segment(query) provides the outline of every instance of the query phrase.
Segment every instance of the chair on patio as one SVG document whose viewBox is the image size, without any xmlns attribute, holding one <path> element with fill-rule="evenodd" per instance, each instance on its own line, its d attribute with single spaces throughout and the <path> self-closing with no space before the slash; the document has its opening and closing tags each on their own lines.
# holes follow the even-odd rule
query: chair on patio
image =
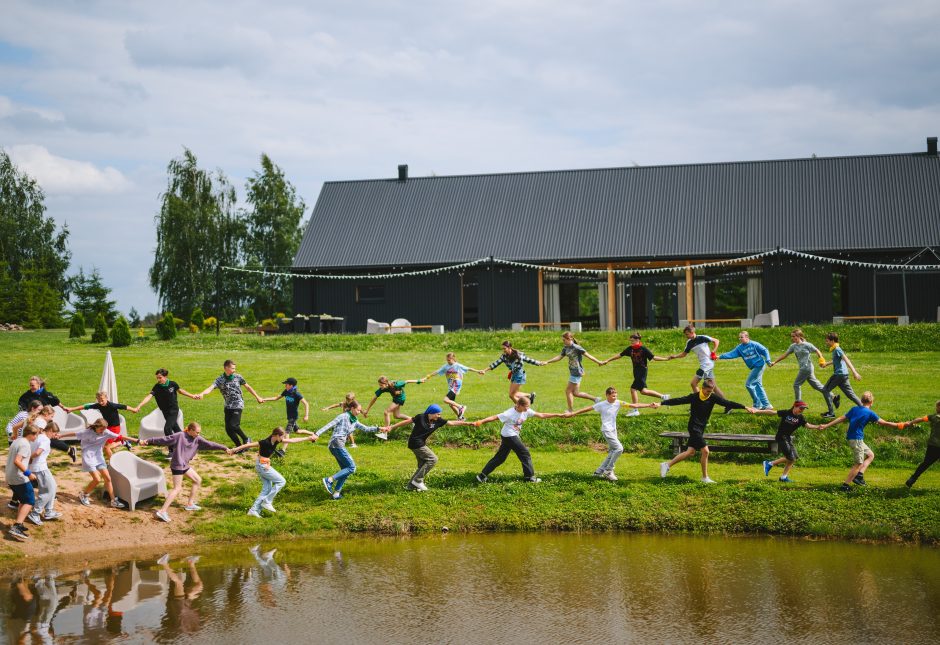
<svg viewBox="0 0 940 645">
<path fill-rule="evenodd" d="M 123 451 L 113 455 L 108 466 L 116 496 L 128 503 L 129 508 L 132 512 L 140 500 L 150 498 L 167 492 L 167 486 L 163 469 L 158 465 L 145 461 L 128 451 Z"/>
<path fill-rule="evenodd" d="M 141 418 L 139 429 L 139 440 L 150 439 L 165 436 L 164 432 L 165 418 L 161 410 L 158 408 Z M 177 422 L 180 428 L 184 428 L 183 417 L 182 411 L 178 412 Z"/>
</svg>

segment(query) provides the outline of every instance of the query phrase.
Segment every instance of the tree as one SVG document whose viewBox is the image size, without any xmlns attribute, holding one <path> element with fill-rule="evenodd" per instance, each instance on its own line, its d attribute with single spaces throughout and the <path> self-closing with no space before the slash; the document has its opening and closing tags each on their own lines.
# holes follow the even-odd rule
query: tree
<svg viewBox="0 0 940 645">
<path fill-rule="evenodd" d="M 221 171 L 210 173 L 200 168 L 191 150 L 185 149 L 182 157 L 169 161 L 167 187 L 162 196 L 160 211 L 156 216 L 157 244 L 153 265 L 150 270 L 150 281 L 164 309 L 181 312 L 191 312 L 196 306 L 208 307 L 217 315 L 232 315 L 244 307 L 245 296 L 241 278 L 235 272 L 226 272 L 222 267 L 240 265 L 246 228 L 235 213 L 235 190 Z"/>
<path fill-rule="evenodd" d="M 119 315 L 115 321 L 111 333 L 112 346 L 117 347 L 123 347 L 130 346 L 132 340 L 129 326 L 127 321 L 123 316 Z"/>
<path fill-rule="evenodd" d="M 69 338 L 83 338 L 86 334 L 85 321 L 81 312 L 75 312 L 71 319 L 69 334 Z"/>
<path fill-rule="evenodd" d="M 261 154 L 261 171 L 257 171 L 246 181 L 246 199 L 251 208 L 244 213 L 247 232 L 244 251 L 247 266 L 256 268 L 275 267 L 275 271 L 281 272 L 292 264 L 302 236 L 301 220 L 306 208 L 303 199 L 298 197 L 294 186 L 286 179 L 282 170 L 265 154 Z M 278 311 L 292 310 L 292 278 L 267 274 L 247 274 L 249 304 L 257 314 L 267 317 Z"/>
<path fill-rule="evenodd" d="M 174 321 L 174 315 L 170 312 L 166 312 L 160 321 L 156 323 L 156 330 L 158 337 L 162 340 L 170 340 L 176 337 L 176 325 Z"/>
<path fill-rule="evenodd" d="M 97 268 L 93 268 L 91 273 L 86 275 L 81 267 L 78 274 L 72 278 L 71 298 L 73 309 L 77 312 L 81 312 L 86 320 L 93 320 L 99 313 L 104 316 L 107 324 L 112 325 L 117 317 L 116 302 L 108 299 L 111 290 L 103 285 L 103 281 Z"/>
<path fill-rule="evenodd" d="M 190 319 L 191 325 L 195 325 L 198 329 L 198 330 L 202 330 L 204 324 L 205 318 L 201 308 L 196 307 L 191 314 Z"/>
<path fill-rule="evenodd" d="M 128 317 L 128 323 L 131 328 L 138 328 L 142 326 L 142 323 L 139 314 L 136 309 L 137 308 L 132 307 L 129 312 Z"/>
<path fill-rule="evenodd" d="M 95 318 L 94 328 L 93 333 L 91 338 L 91 342 L 96 343 L 103 343 L 109 341 L 109 335 L 107 325 L 103 314 L 99 313 Z"/>
<path fill-rule="evenodd" d="M 45 216 L 44 193 L 35 181 L 17 169 L 6 152 L 0 149 L 0 320 L 32 326 L 55 326 L 61 324 L 61 315 L 68 293 L 69 283 L 66 273 L 71 259 L 67 244 L 69 233 L 66 226 L 57 229 L 55 221 Z"/>
</svg>

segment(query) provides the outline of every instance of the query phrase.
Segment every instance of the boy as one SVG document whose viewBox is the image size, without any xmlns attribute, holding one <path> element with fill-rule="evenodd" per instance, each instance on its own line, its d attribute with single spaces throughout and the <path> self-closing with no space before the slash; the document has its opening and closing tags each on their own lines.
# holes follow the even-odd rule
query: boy
<svg viewBox="0 0 940 645">
<path fill-rule="evenodd" d="M 687 340 L 684 350 L 680 353 L 668 356 L 667 360 L 680 359 L 685 357 L 691 352 L 698 357 L 700 366 L 690 384 L 693 393 L 699 393 L 698 383 L 704 379 L 710 379 L 713 384 L 713 390 L 719 397 L 724 398 L 722 391 L 716 386 L 714 375 L 714 362 L 717 358 L 717 350 L 721 341 L 704 335 L 697 335 L 694 326 L 689 325 L 682 330 Z M 710 348 L 710 343 L 714 343 L 714 349 Z"/>
<path fill-rule="evenodd" d="M 921 464 L 917 467 L 915 471 L 905 483 L 908 488 L 912 487 L 923 473 L 935 462 L 940 458 L 940 399 L 935 404 L 935 414 L 916 418 L 906 424 L 909 426 L 917 423 L 924 422 L 929 423 L 931 428 L 931 433 L 927 440 L 926 452 Z"/>
<path fill-rule="evenodd" d="M 245 388 L 255 397 L 259 404 L 262 403 L 262 399 L 240 374 L 236 374 L 236 364 L 232 359 L 224 360 L 223 369 L 223 374 L 216 378 L 213 384 L 197 395 L 201 400 L 215 389 L 219 389 L 224 399 L 224 414 L 226 435 L 232 440 L 236 447 L 251 441 L 241 428 L 241 418 L 244 407 L 244 400 L 242 396 L 241 387 Z"/>
<path fill-rule="evenodd" d="M 741 357 L 746 365 L 751 371 L 745 382 L 745 387 L 752 398 L 753 406 L 759 410 L 774 410 L 763 387 L 762 376 L 764 371 L 771 361 L 769 350 L 761 344 L 751 340 L 747 331 L 743 331 L 738 334 L 740 344 L 731 351 L 722 354 L 718 357 L 721 361 Z"/>
<path fill-rule="evenodd" d="M 389 426 L 393 415 L 397 419 L 404 419 L 409 418 L 401 412 L 401 408 L 404 404 L 406 399 L 404 389 L 407 384 L 415 383 L 418 384 L 423 380 L 402 380 L 390 381 L 386 376 L 380 376 L 378 379 L 379 388 L 375 391 L 375 395 L 363 413 L 363 417 L 367 419 L 369 411 L 374 404 L 383 393 L 389 393 L 392 398 L 392 404 L 384 412 L 385 426 Z"/>
<path fill-rule="evenodd" d="M 306 423 L 309 419 L 309 404 L 297 388 L 298 382 L 296 378 L 290 377 L 281 383 L 287 386 L 277 397 L 262 398 L 261 402 L 271 402 L 276 401 L 282 398 L 285 400 L 286 408 L 287 423 L 284 429 L 288 436 L 293 432 L 298 431 L 298 420 L 299 416 L 298 407 L 299 403 L 303 404 L 305 411 L 303 419 Z M 275 449 L 274 456 L 283 457 L 286 451 L 286 443 L 284 448 Z"/>
<path fill-rule="evenodd" d="M 798 372 L 793 384 L 794 400 L 802 400 L 802 394 L 801 387 L 804 382 L 808 382 L 812 388 L 818 391 L 824 396 L 827 405 L 831 410 L 830 396 L 822 384 L 816 377 L 814 373 L 814 367 L 811 357 L 814 352 L 818 356 L 819 365 L 825 365 L 825 360 L 820 350 L 806 340 L 804 332 L 800 329 L 795 329 L 790 333 L 792 343 L 785 352 L 777 359 L 769 364 L 771 368 L 791 354 L 795 355 L 798 365 Z M 835 414 L 829 413 L 823 413 L 823 418 L 833 418 Z"/>
<path fill-rule="evenodd" d="M 408 489 L 419 492 L 428 490 L 423 479 L 436 464 L 438 459 L 434 452 L 427 446 L 427 440 L 436 430 L 446 425 L 461 426 L 473 424 L 464 420 L 448 421 L 442 418 L 442 408 L 435 404 L 431 404 L 424 413 L 404 420 L 391 426 L 390 431 L 412 422 L 413 426 L 408 442 L 408 448 L 412 450 L 417 460 L 417 469 L 408 484 Z M 449 353 L 449 357 L 454 355 Z"/>
<path fill-rule="evenodd" d="M 641 341 L 641 336 L 637 331 L 630 335 L 631 345 L 618 354 L 600 363 L 602 366 L 626 356 L 630 356 L 633 368 L 633 382 L 631 386 L 631 400 L 634 404 L 638 403 L 640 394 L 665 400 L 669 399 L 669 394 L 661 394 L 648 388 L 647 384 L 648 366 L 649 361 L 668 361 L 666 357 L 656 357 Z M 626 416 L 639 416 L 639 411 L 634 408 Z"/>
<path fill-rule="evenodd" d="M 10 537 L 19 541 L 25 541 L 29 539 L 28 531 L 24 525 L 25 520 L 32 510 L 35 502 L 35 497 L 32 482 L 36 480 L 36 476 L 29 470 L 30 448 L 30 440 L 34 440 L 38 432 L 37 428 L 31 424 L 25 426 L 21 435 L 10 444 L 5 473 L 7 483 L 12 490 L 14 498 L 19 504 L 14 524 L 7 532 Z"/>
<path fill-rule="evenodd" d="M 107 391 L 99 391 L 96 395 L 96 403 L 71 407 L 61 406 L 66 412 L 73 412 L 81 409 L 98 411 L 101 415 L 105 422 L 107 430 L 117 436 L 109 438 L 104 447 L 104 457 L 109 461 L 112 455 L 111 445 L 115 443 L 121 443 L 130 450 L 130 444 L 125 437 L 121 436 L 122 432 L 121 421 L 119 410 L 128 410 L 134 413 L 138 413 L 138 408 L 130 407 L 124 404 L 109 401 Z"/>
<path fill-rule="evenodd" d="M 898 429 L 903 429 L 904 423 L 896 423 L 883 420 L 871 409 L 873 402 L 873 395 L 869 390 L 861 395 L 861 406 L 856 406 L 852 408 L 845 414 L 822 426 L 821 429 L 826 429 L 848 420 L 849 426 L 847 431 L 846 438 L 853 452 L 854 462 L 841 488 L 842 491 L 850 491 L 852 482 L 860 486 L 866 485 L 864 474 L 875 457 L 874 452 L 864 443 L 864 429 L 867 424 L 874 422 L 880 425 L 891 427 Z"/>
<path fill-rule="evenodd" d="M 784 470 L 778 481 L 786 483 L 791 482 L 789 474 L 798 456 L 796 449 L 793 443 L 793 435 L 796 430 L 804 426 L 810 429 L 821 429 L 820 425 L 809 424 L 803 415 L 803 411 L 809 407 L 804 401 L 795 401 L 791 409 L 777 411 L 770 409 L 758 409 L 756 413 L 770 415 L 775 414 L 781 419 L 775 436 L 779 449 L 783 456 L 773 461 L 767 460 L 763 461 L 763 468 L 765 477 L 769 475 L 770 470 L 775 466 L 785 463 Z"/>
<path fill-rule="evenodd" d="M 831 352 L 832 360 L 827 362 L 820 362 L 820 366 L 824 368 L 832 365 L 834 374 L 828 379 L 823 391 L 827 399 L 828 411 L 824 416 L 828 418 L 835 418 L 833 405 L 838 408 L 842 399 L 840 395 L 831 396 L 831 392 L 838 386 L 856 406 L 860 406 L 861 402 L 852 389 L 849 378 L 849 369 L 857 381 L 861 381 L 861 376 L 840 346 L 838 334 L 831 332 L 826 335 L 826 342 Z"/>
<path fill-rule="evenodd" d="M 724 399 L 717 391 L 714 381 L 710 378 L 705 378 L 702 382 L 701 391 L 690 394 L 684 397 L 670 399 L 662 402 L 664 406 L 690 405 L 690 416 L 688 424 L 689 440 L 687 449 L 668 462 L 660 462 L 660 476 L 664 479 L 673 465 L 695 455 L 696 450 L 701 450 L 702 483 L 709 484 L 715 483 L 708 475 L 707 467 L 708 463 L 709 449 L 703 436 L 713 409 L 717 405 L 724 406 L 726 410 L 737 409 L 744 409 L 752 414 L 756 412 L 755 408 L 745 406 L 739 403 Z"/>
<path fill-rule="evenodd" d="M 658 408 L 660 403 L 641 404 L 636 402 L 626 403 L 617 399 L 617 389 L 609 386 L 605 391 L 606 399 L 574 412 L 566 413 L 564 418 L 595 411 L 601 416 L 601 431 L 608 445 L 608 454 L 601 464 L 594 472 L 594 476 L 612 481 L 618 481 L 614 471 L 616 462 L 623 453 L 623 446 L 619 440 L 617 433 L 616 417 L 622 407 L 639 408 Z"/>
<path fill-rule="evenodd" d="M 530 400 L 526 396 L 518 395 L 514 406 L 500 414 L 487 417 L 473 422 L 474 426 L 478 427 L 486 423 L 498 420 L 504 424 L 501 430 L 501 444 L 495 455 L 490 459 L 476 478 L 479 483 L 486 483 L 489 474 L 504 462 L 510 452 L 514 452 L 521 462 L 524 480 L 530 483 L 540 483 L 541 479 L 536 477 L 529 449 L 522 442 L 520 438 L 521 427 L 526 420 L 533 417 L 541 419 L 563 417 L 564 413 L 540 413 L 530 409 Z"/>
<path fill-rule="evenodd" d="M 484 370 L 476 369 L 468 367 L 457 362 L 455 353 L 451 352 L 446 355 L 446 363 L 442 367 L 419 380 L 420 384 L 426 381 L 435 375 L 445 375 L 448 386 L 448 391 L 443 401 L 446 404 L 452 409 L 458 420 L 465 420 L 466 405 L 460 405 L 456 403 L 456 397 L 460 392 L 462 385 L 463 375 L 471 371 L 475 372 L 481 375 L 485 374 Z"/>
<path fill-rule="evenodd" d="M 168 369 L 160 368 L 155 371 L 156 382 L 152 389 L 143 399 L 137 407 L 138 411 L 152 399 L 155 399 L 158 407 L 165 418 L 164 435 L 168 436 L 183 431 L 179 426 L 179 412 L 178 393 L 195 400 L 200 399 L 199 395 L 192 394 L 181 388 L 177 382 L 168 379 Z"/>
<path fill-rule="evenodd" d="M 58 426 L 50 420 L 44 428 L 39 430 L 30 442 L 30 457 L 29 468 L 35 477 L 38 490 L 38 498 L 27 518 L 31 522 L 37 526 L 42 524 L 44 520 L 49 521 L 58 519 L 62 516 L 54 510 L 54 506 L 57 489 L 57 482 L 48 467 L 47 458 L 51 451 L 51 440 L 46 433 L 54 434 L 58 432 Z"/>
</svg>

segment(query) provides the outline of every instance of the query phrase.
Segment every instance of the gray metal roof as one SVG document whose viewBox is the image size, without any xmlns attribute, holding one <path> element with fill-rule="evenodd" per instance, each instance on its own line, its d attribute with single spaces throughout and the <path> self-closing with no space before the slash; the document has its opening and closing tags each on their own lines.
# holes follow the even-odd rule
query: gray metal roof
<svg viewBox="0 0 940 645">
<path fill-rule="evenodd" d="M 325 182 L 293 264 L 295 268 L 383 267 L 452 264 L 488 256 L 527 261 L 619 260 L 735 256 L 781 247 L 807 251 L 827 251 L 920 248 L 940 245 L 940 158 L 923 154 L 887 155 L 439 177 Z"/>
</svg>

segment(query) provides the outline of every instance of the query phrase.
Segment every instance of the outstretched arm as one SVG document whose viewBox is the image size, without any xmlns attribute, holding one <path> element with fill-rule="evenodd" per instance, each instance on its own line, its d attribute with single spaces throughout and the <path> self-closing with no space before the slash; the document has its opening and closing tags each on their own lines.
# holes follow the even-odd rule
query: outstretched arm
<svg viewBox="0 0 940 645">
<path fill-rule="evenodd" d="M 374 396 L 364 411 L 363 414 L 364 417 L 368 417 L 368 414 L 371 409 L 375 403 L 378 399 L 378 395 Z"/>
<path fill-rule="evenodd" d="M 543 365 L 545 365 L 560 361 L 563 357 L 561 354 L 554 356 L 554 357 L 542 362 Z"/>
<path fill-rule="evenodd" d="M 391 431 L 403 426 L 413 422 L 413 417 L 409 417 L 392 425 L 387 428 Z"/>
<path fill-rule="evenodd" d="M 905 422 L 889 422 L 879 418 L 880 419 L 876 422 L 880 425 L 895 428 L 899 430 L 903 429 L 905 426 Z"/>
<path fill-rule="evenodd" d="M 498 415 L 492 415 L 476 421 L 472 422 L 472 423 L 476 428 L 484 424 L 492 422 L 498 420 Z"/>
<path fill-rule="evenodd" d="M 594 410 L 593 406 L 588 406 L 581 409 L 564 413 L 563 416 L 566 418 L 568 418 L 582 414 L 588 413 Z"/>
<path fill-rule="evenodd" d="M 251 443 L 246 443 L 232 449 L 232 454 L 237 454 L 250 448 L 258 447 L 259 442 L 249 442 Z M 302 441 L 306 441 L 308 439 L 302 439 Z"/>
<path fill-rule="evenodd" d="M 263 403 L 264 400 L 260 397 L 254 389 L 246 382 L 244 385 L 245 389 L 249 391 L 256 399 L 258 403 Z"/>
<path fill-rule="evenodd" d="M 566 413 L 547 413 L 535 412 L 533 416 L 537 418 L 542 419 L 555 418 L 564 417 Z"/>
<path fill-rule="evenodd" d="M 854 377 L 857 381 L 861 381 L 861 376 L 855 367 L 846 354 L 843 353 L 843 360 L 852 373 Z"/>
<path fill-rule="evenodd" d="M 793 352 L 788 348 L 780 357 L 770 363 L 770 367 L 771 367 L 785 359 L 788 356 Z"/>
<path fill-rule="evenodd" d="M 843 415 L 825 424 L 821 425 L 818 429 L 825 430 L 833 426 L 841 423 L 846 421 L 846 417 Z"/>
<path fill-rule="evenodd" d="M 177 393 L 182 394 L 182 395 L 195 400 L 198 399 L 199 395 L 197 394 L 193 394 L 181 388 L 179 388 Z"/>
<path fill-rule="evenodd" d="M 262 398 L 259 402 L 273 402 L 283 398 L 283 395 L 276 395 L 278 396 L 270 397 L 266 397 Z"/>
<path fill-rule="evenodd" d="M 601 363 L 599 364 L 604 365 L 622 358 L 621 354 L 618 353 L 611 357 L 605 360 Z M 667 360 L 665 359 L 659 359 L 662 360 Z"/>
<path fill-rule="evenodd" d="M 148 393 L 142 400 L 137 407 L 137 410 L 139 410 L 148 403 L 150 402 L 150 401 L 153 397 L 152 393 Z"/>
<path fill-rule="evenodd" d="M 603 365 L 603 363 L 598 359 L 593 356 L 590 353 L 586 352 L 583 355 L 594 362 L 599 365 Z"/>
<path fill-rule="evenodd" d="M 684 351 L 682 352 L 677 354 L 669 355 L 666 360 L 680 359 L 685 358 L 688 354 L 689 353 Z"/>
</svg>

